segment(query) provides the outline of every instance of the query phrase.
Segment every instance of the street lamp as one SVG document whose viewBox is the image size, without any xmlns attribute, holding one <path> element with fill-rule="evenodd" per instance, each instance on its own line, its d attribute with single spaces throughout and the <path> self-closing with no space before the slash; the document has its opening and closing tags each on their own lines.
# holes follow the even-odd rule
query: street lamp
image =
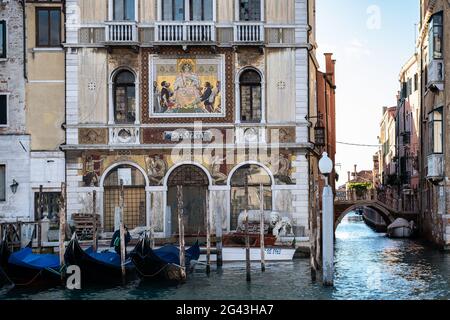
<svg viewBox="0 0 450 320">
<path fill-rule="evenodd" d="M 11 190 L 13 194 L 16 194 L 19 184 L 15 179 L 13 179 L 13 183 L 10 186 Z"/>
<path fill-rule="evenodd" d="M 324 152 L 319 162 L 319 170 L 325 177 L 325 181 L 326 183 L 323 189 L 322 204 L 322 251 L 323 253 L 322 258 L 323 284 L 326 286 L 333 286 L 334 278 L 334 198 L 333 191 L 328 182 L 328 176 L 333 172 L 333 163 L 326 152 Z"/>
</svg>

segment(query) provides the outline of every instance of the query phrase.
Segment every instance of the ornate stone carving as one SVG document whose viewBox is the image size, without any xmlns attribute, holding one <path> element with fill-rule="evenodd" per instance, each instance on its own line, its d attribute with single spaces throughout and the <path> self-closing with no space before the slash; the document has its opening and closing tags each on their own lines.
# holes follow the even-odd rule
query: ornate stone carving
<svg viewBox="0 0 450 320">
<path fill-rule="evenodd" d="M 113 144 L 139 144 L 140 142 L 140 129 L 138 128 L 111 128 L 110 131 L 110 143 Z"/>
<path fill-rule="evenodd" d="M 103 163 L 105 159 L 104 156 L 91 154 L 84 154 L 83 157 L 83 178 L 84 186 L 89 187 L 99 187 L 99 178 L 102 173 L 103 169 Z"/>
<path fill-rule="evenodd" d="M 167 172 L 168 166 L 167 162 L 165 161 L 164 156 L 156 155 L 154 156 L 150 156 L 145 158 L 147 173 L 151 184 L 154 185 L 162 185 L 163 180 Z"/>
<path fill-rule="evenodd" d="M 210 171 L 211 175 L 214 181 L 214 184 L 225 184 L 227 180 L 227 175 L 221 171 L 222 166 L 224 159 L 219 157 L 220 156 L 214 156 L 211 158 Z"/>
<path fill-rule="evenodd" d="M 291 177 L 291 162 L 288 155 L 282 154 L 280 154 L 277 163 L 271 163 L 272 168 L 277 184 L 292 184 L 294 183 Z"/>
<path fill-rule="evenodd" d="M 107 135 L 107 131 L 106 129 L 96 128 L 83 128 L 79 129 L 79 143 L 82 144 L 107 144 L 108 142 Z"/>
</svg>

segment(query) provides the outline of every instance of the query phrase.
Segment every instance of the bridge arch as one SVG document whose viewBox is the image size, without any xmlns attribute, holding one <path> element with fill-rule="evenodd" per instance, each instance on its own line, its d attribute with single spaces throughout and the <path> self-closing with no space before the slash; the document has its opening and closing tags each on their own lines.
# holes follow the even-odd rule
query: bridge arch
<svg viewBox="0 0 450 320">
<path fill-rule="evenodd" d="M 382 206 L 377 203 L 371 202 L 366 203 L 360 203 L 354 204 L 340 210 L 337 208 L 335 208 L 336 212 L 335 213 L 335 223 L 334 227 L 335 231 L 346 215 L 361 208 L 367 208 L 371 209 L 375 211 L 383 218 L 387 225 L 393 223 L 395 219 L 394 215 L 388 210 Z"/>
</svg>

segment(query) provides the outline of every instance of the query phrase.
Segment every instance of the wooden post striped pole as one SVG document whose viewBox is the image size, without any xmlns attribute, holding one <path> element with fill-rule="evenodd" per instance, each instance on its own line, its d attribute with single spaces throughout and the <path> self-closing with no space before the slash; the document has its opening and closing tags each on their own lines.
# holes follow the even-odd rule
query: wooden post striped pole
<svg viewBox="0 0 450 320">
<path fill-rule="evenodd" d="M 97 194 L 95 190 L 93 192 L 93 248 L 94 252 L 96 252 L 98 247 L 97 222 L 96 206 Z"/>
<path fill-rule="evenodd" d="M 60 263 L 61 269 L 65 264 L 64 258 L 65 250 L 65 239 L 66 217 L 66 184 L 62 182 L 61 187 L 61 191 L 59 217 L 59 253 Z"/>
<path fill-rule="evenodd" d="M 246 278 L 247 282 L 251 282 L 251 265 L 250 249 L 249 228 L 249 223 L 248 208 L 249 198 L 248 200 L 249 195 L 248 186 L 248 176 L 249 172 L 247 172 L 245 178 L 245 183 L 244 187 L 245 195 L 245 237 L 246 259 Z"/>
<path fill-rule="evenodd" d="M 206 221 L 206 226 L 207 240 L 206 238 L 207 246 L 206 267 L 206 274 L 210 274 L 211 254 L 211 235 L 210 220 L 209 199 L 209 193 L 207 189 L 206 191 L 205 209 Z"/>
<path fill-rule="evenodd" d="M 124 188 L 123 181 L 121 178 L 120 183 L 120 199 L 119 197 L 120 203 L 120 246 L 121 266 L 122 280 L 125 285 L 126 279 L 126 271 L 125 264 L 126 258 L 125 249 L 126 251 L 125 242 L 125 237 L 124 216 Z"/>
<path fill-rule="evenodd" d="M 183 187 L 179 185 L 178 187 L 177 185 L 177 196 L 178 214 L 179 236 L 180 256 L 181 278 L 183 281 L 186 277 L 186 274 L 185 267 L 186 269 L 185 252 L 184 226 L 183 207 L 184 206 L 183 201 Z"/>
<path fill-rule="evenodd" d="M 260 184 L 260 240 L 261 260 L 261 268 L 262 272 L 265 272 L 265 241 L 264 243 L 265 237 L 265 227 L 264 200 L 264 189 L 263 184 Z"/>
</svg>

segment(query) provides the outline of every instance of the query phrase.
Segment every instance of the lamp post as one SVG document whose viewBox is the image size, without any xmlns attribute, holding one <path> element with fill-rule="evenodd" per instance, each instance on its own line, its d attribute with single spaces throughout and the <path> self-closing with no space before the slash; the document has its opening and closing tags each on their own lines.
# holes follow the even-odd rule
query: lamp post
<svg viewBox="0 0 450 320">
<path fill-rule="evenodd" d="M 319 170 L 325 177 L 325 185 L 323 190 L 322 203 L 322 258 L 323 284 L 326 286 L 333 286 L 334 274 L 334 198 L 332 189 L 327 179 L 333 170 L 333 163 L 326 152 L 324 152 L 319 162 Z"/>
</svg>

